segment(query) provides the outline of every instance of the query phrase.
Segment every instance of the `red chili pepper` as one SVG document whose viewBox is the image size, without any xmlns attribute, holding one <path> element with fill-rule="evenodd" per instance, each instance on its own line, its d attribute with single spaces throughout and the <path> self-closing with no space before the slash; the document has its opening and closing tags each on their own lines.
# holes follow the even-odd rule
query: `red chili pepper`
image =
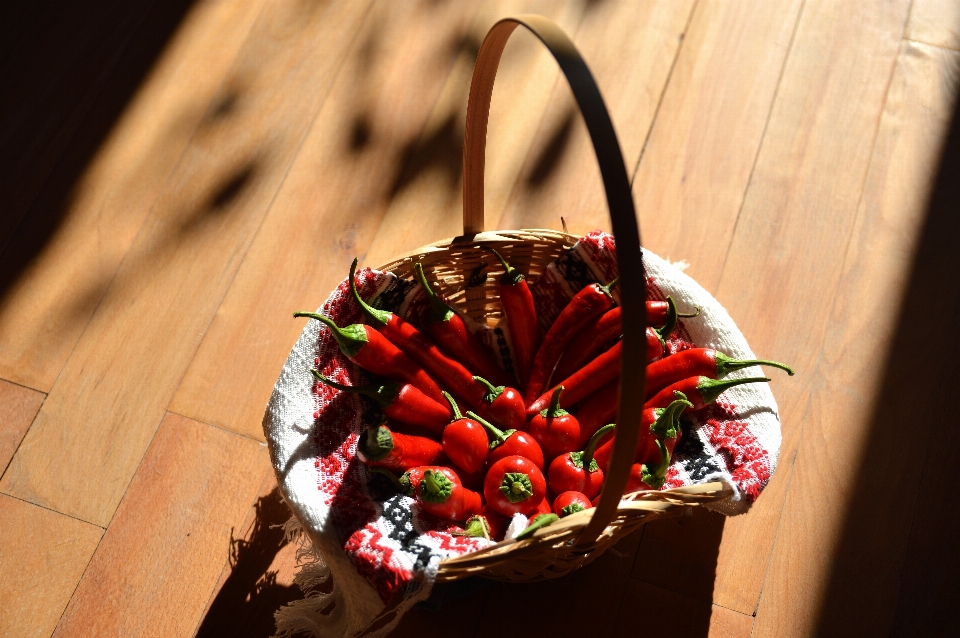
<svg viewBox="0 0 960 638">
<path fill-rule="evenodd" d="M 519 456 L 509 456 L 499 460 L 489 467 L 484 484 L 484 495 L 489 506 L 495 511 L 506 516 L 511 516 L 517 512 L 528 516 L 537 511 L 539 505 L 546 495 L 546 482 L 542 473 L 531 460 Z"/>
<path fill-rule="evenodd" d="M 488 454 L 489 440 L 486 432 L 481 424 L 470 418 L 466 418 L 462 416 L 455 401 L 448 393 L 444 392 L 453 412 L 453 419 L 442 432 L 442 448 L 455 465 L 469 475 L 480 471 L 483 467 Z"/>
<path fill-rule="evenodd" d="M 437 467 L 423 466 L 419 466 L 407 469 L 398 479 L 399 487 L 400 491 L 406 495 L 412 497 L 414 496 L 418 488 L 424 472 L 429 469 L 438 469 Z"/>
<path fill-rule="evenodd" d="M 435 376 L 443 385 L 452 389 L 454 393 L 467 401 L 472 407 L 478 405 L 486 389 L 473 380 L 473 375 L 461 364 L 449 358 L 440 351 L 438 347 L 411 324 L 394 313 L 373 308 L 362 299 L 357 291 L 355 279 L 357 260 L 355 259 L 351 266 L 349 278 L 351 290 L 355 299 L 374 328 L 382 333 L 389 341 Z"/>
<path fill-rule="evenodd" d="M 344 392 L 360 394 L 374 401 L 385 415 L 392 419 L 427 429 L 441 436 L 452 415 L 448 409 L 428 397 L 411 384 L 390 382 L 380 386 L 366 386 L 362 387 L 342 385 L 322 375 L 316 370 L 311 370 L 312 374 L 321 382 Z"/>
<path fill-rule="evenodd" d="M 651 489 L 658 490 L 662 488 L 669 465 L 671 452 L 667 448 L 664 441 L 659 438 L 655 437 L 652 440 L 654 449 L 658 451 L 658 461 L 656 465 L 652 465 L 649 463 L 641 463 L 641 483 L 646 485 Z"/>
<path fill-rule="evenodd" d="M 342 352 L 349 360 L 371 373 L 393 380 L 408 382 L 432 400 L 442 404 L 444 400 L 439 387 L 433 379 L 422 367 L 401 351 L 385 337 L 371 327 L 361 324 L 353 324 L 340 329 L 332 319 L 320 314 L 305 312 L 296 312 L 293 317 L 308 317 L 322 322 L 330 329 Z"/>
<path fill-rule="evenodd" d="M 567 378 L 606 349 L 621 336 L 621 308 L 618 306 L 611 309 L 582 329 L 567 346 L 551 378 L 559 380 Z M 646 331 L 647 345 L 647 360 L 652 361 L 662 357 L 665 351 L 665 341 L 676 327 L 678 315 L 673 299 L 669 296 L 666 302 L 647 302 L 648 309 L 652 303 L 662 303 L 668 308 L 660 328 L 648 327 Z"/>
<path fill-rule="evenodd" d="M 636 462 L 642 462 L 648 450 L 652 444 L 651 441 L 656 438 L 654 432 L 665 432 L 674 427 L 679 432 L 678 422 L 680 413 L 692 404 L 684 399 L 678 399 L 665 408 L 657 408 L 645 409 L 642 413 L 634 460 Z M 613 448 L 614 439 L 610 439 L 598 448 L 594 456 L 600 468 L 607 470 Z"/>
<path fill-rule="evenodd" d="M 682 434 L 680 416 L 684 410 L 693 406 L 682 392 L 676 392 L 674 402 L 664 410 L 668 412 L 675 406 L 673 419 L 663 418 L 659 419 L 649 428 L 652 435 L 650 443 L 642 457 L 634 460 L 651 466 L 655 463 L 662 462 L 664 449 L 667 457 L 667 465 L 675 447 L 679 441 Z"/>
<path fill-rule="evenodd" d="M 614 379 L 592 394 L 577 407 L 575 414 L 580 424 L 581 432 L 578 447 L 584 447 L 591 437 L 603 426 L 614 421 L 617 414 L 619 390 L 619 379 Z"/>
<path fill-rule="evenodd" d="M 594 507 L 590 499 L 584 494 L 578 491 L 565 491 L 557 496 L 553 504 L 553 512 L 562 518 L 574 513 L 590 509 Z"/>
<path fill-rule="evenodd" d="M 645 477 L 650 478 L 651 473 L 648 467 L 640 463 L 634 463 L 631 467 L 624 493 L 625 494 L 643 490 L 650 490 L 655 489 L 643 481 Z"/>
<path fill-rule="evenodd" d="M 590 500 L 601 492 L 604 474 L 594 458 L 594 453 L 600 440 L 608 433 L 614 430 L 615 424 L 608 424 L 597 431 L 582 452 L 570 452 L 557 457 L 551 462 L 547 475 L 549 489 L 556 494 L 569 491 L 583 492 Z"/>
<path fill-rule="evenodd" d="M 666 387 L 690 377 L 703 376 L 714 378 L 722 377 L 733 371 L 757 365 L 768 365 L 782 369 L 793 377 L 794 371 L 788 366 L 778 362 L 766 360 L 735 360 L 718 351 L 707 348 L 691 348 L 647 365 L 646 388 L 646 398 L 651 398 Z"/>
<path fill-rule="evenodd" d="M 416 492 L 416 499 L 423 510 L 439 518 L 454 521 L 466 520 L 472 516 L 479 514 L 482 508 L 482 502 L 479 494 L 464 487 L 455 472 L 449 468 L 438 467 L 425 470 Z"/>
<path fill-rule="evenodd" d="M 506 320 L 512 346 L 511 350 L 521 386 L 525 386 L 529 378 L 534 358 L 541 343 L 541 336 L 535 303 L 524 276 L 521 272 L 510 266 L 496 250 L 485 247 L 499 259 L 505 271 L 501 278 L 499 291 L 501 303 Z"/>
<path fill-rule="evenodd" d="M 526 416 L 524 404 L 521 395 L 513 388 L 502 386 L 495 387 L 480 375 L 473 378 L 488 389 L 476 411 L 480 416 L 504 428 L 519 430 L 524 429 L 526 424 Z"/>
<path fill-rule="evenodd" d="M 481 511 L 481 515 L 485 518 L 489 526 L 491 538 L 497 540 L 502 540 L 505 536 L 507 528 L 510 522 L 510 517 L 504 515 L 492 509 L 489 504 L 485 504 Z"/>
<path fill-rule="evenodd" d="M 537 515 L 544 514 L 549 514 L 553 511 L 551 507 L 550 501 L 546 496 L 541 502 L 537 510 Z"/>
<path fill-rule="evenodd" d="M 562 386 L 566 388 L 562 403 L 563 407 L 569 407 L 585 399 L 611 381 L 618 378 L 620 371 L 620 357 L 622 349 L 622 340 L 572 375 L 562 380 L 557 387 Z M 528 405 L 526 414 L 530 417 L 538 413 L 546 407 L 552 401 L 553 388 Z"/>
<path fill-rule="evenodd" d="M 467 415 L 481 424 L 489 433 L 492 437 L 489 454 L 487 460 L 488 466 L 507 456 L 523 456 L 531 461 L 542 471 L 544 467 L 544 457 L 541 447 L 533 437 L 527 433 L 515 430 L 502 431 L 475 413 L 467 411 Z"/>
<path fill-rule="evenodd" d="M 394 432 L 384 425 L 369 427 L 359 436 L 357 451 L 362 461 L 368 465 L 404 471 L 417 466 L 436 464 L 444 458 L 443 448 L 439 443 L 425 437 L 406 435 Z"/>
<path fill-rule="evenodd" d="M 427 295 L 430 307 L 426 320 L 426 331 L 443 352 L 452 359 L 461 363 L 468 369 L 477 373 L 499 385 L 507 385 L 511 383 L 509 375 L 496 364 L 488 353 L 477 341 L 460 316 L 438 296 L 426 279 L 421 264 L 417 262 L 414 267 L 418 278 Z"/>
<path fill-rule="evenodd" d="M 768 382 L 772 380 L 765 377 L 756 377 L 736 379 L 717 380 L 702 376 L 693 376 L 668 386 L 646 401 L 644 408 L 665 407 L 674 400 L 674 392 L 681 392 L 692 402 L 694 410 L 698 410 L 714 402 L 722 392 L 729 388 L 744 384 L 758 382 Z"/>
<path fill-rule="evenodd" d="M 523 397 L 528 404 L 542 393 L 545 385 L 566 346 L 580 330 L 594 319 L 612 307 L 614 301 L 610 293 L 611 288 L 617 283 L 615 279 L 605 286 L 594 283 L 585 287 L 573 297 L 554 322 L 546 334 L 533 362 L 529 380 L 524 388 Z"/>
<path fill-rule="evenodd" d="M 453 532 L 452 536 L 471 537 L 481 537 L 490 540 L 494 537 L 491 526 L 487 518 L 483 515 L 481 509 L 481 513 L 470 517 L 465 524 L 462 532 Z"/>
<path fill-rule="evenodd" d="M 560 397 L 565 387 L 561 385 L 554 390 L 549 407 L 545 408 L 533 417 L 528 426 L 528 431 L 535 440 L 539 443 L 547 458 L 552 458 L 570 451 L 576 450 L 580 437 L 580 427 L 576 417 L 560 407 Z"/>
<path fill-rule="evenodd" d="M 661 326 L 665 324 L 669 310 L 669 306 L 670 296 L 667 301 L 658 301 L 650 300 L 646 301 L 647 323 L 653 326 Z M 702 310 L 696 306 L 693 313 L 678 313 L 677 316 L 681 318 L 690 318 L 698 316 Z"/>
</svg>

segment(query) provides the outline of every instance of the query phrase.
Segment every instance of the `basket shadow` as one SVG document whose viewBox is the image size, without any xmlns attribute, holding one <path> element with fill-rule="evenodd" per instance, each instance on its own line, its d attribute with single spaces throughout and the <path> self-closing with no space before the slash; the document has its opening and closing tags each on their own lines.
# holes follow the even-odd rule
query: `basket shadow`
<svg viewBox="0 0 960 638">
<path fill-rule="evenodd" d="M 275 631 L 274 614 L 280 607 L 303 597 L 300 588 L 291 582 L 295 566 L 295 543 L 287 543 L 282 526 L 292 515 L 275 483 L 271 491 L 260 496 L 254 506 L 255 517 L 243 537 L 231 540 L 230 559 L 215 595 L 196 633 L 197 638 L 223 636 L 270 637 Z"/>
</svg>

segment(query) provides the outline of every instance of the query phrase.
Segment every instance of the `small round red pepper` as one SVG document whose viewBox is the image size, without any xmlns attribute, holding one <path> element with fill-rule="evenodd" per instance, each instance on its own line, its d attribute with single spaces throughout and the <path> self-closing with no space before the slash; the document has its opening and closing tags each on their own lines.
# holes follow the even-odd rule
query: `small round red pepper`
<svg viewBox="0 0 960 638">
<path fill-rule="evenodd" d="M 455 465 L 467 474 L 473 474 L 478 472 L 482 469 L 487 457 L 489 449 L 489 439 L 483 426 L 475 420 L 462 416 L 457 405 L 452 396 L 445 392 L 443 393 L 451 407 L 454 419 L 444 428 L 442 436 L 442 448 Z"/>
<path fill-rule="evenodd" d="M 526 423 L 526 413 L 524 404 L 521 396 L 515 389 L 504 386 L 494 386 L 480 375 L 473 378 L 489 390 L 483 397 L 476 411 L 481 417 L 497 425 L 506 429 L 523 430 Z"/>
<path fill-rule="evenodd" d="M 614 430 L 615 424 L 608 424 L 597 431 L 582 452 L 570 452 L 557 457 L 550 464 L 547 475 L 549 489 L 556 494 L 569 491 L 583 492 L 590 500 L 601 492 L 604 474 L 593 457 L 599 441 L 608 433 Z"/>
<path fill-rule="evenodd" d="M 542 473 L 531 460 L 518 456 L 509 456 L 496 461 L 488 470 L 484 485 L 484 495 L 489 506 L 495 511 L 507 516 L 519 513 L 529 516 L 537 511 L 546 494 L 546 482 Z"/>
<path fill-rule="evenodd" d="M 589 498 L 584 494 L 578 491 L 565 491 L 557 496 L 554 501 L 552 511 L 561 518 L 568 516 L 574 513 L 590 509 L 594 506 Z"/>
<path fill-rule="evenodd" d="M 554 390 L 550 405 L 533 417 L 528 425 L 528 431 L 540 445 L 547 458 L 551 459 L 566 452 L 576 450 L 580 437 L 580 427 L 576 417 L 560 407 L 560 397 L 565 387 L 561 385 Z"/>
<path fill-rule="evenodd" d="M 383 413 L 388 417 L 407 424 L 422 427 L 436 434 L 442 434 L 444 428 L 451 418 L 450 410 L 429 398 L 414 386 L 408 383 L 390 382 L 380 386 L 345 386 L 325 377 L 316 370 L 311 370 L 312 374 L 321 383 L 345 392 L 359 394 L 368 398 L 375 402 Z"/>
<path fill-rule="evenodd" d="M 466 520 L 472 516 L 479 514 L 482 508 L 482 502 L 479 494 L 462 486 L 460 480 L 454 471 L 449 468 L 439 467 L 425 470 L 416 492 L 416 499 L 424 511 L 442 519 L 454 521 Z"/>
<path fill-rule="evenodd" d="M 468 411 L 467 415 L 481 424 L 492 437 L 489 454 L 487 460 L 488 466 L 505 457 L 517 455 L 522 456 L 530 460 L 542 471 L 544 467 L 544 457 L 541 447 L 533 437 L 527 433 L 515 430 L 502 431 L 497 428 L 475 413 Z"/>
<path fill-rule="evenodd" d="M 442 445 L 428 438 L 392 432 L 386 425 L 369 427 L 359 436 L 357 450 L 361 460 L 368 465 L 396 470 L 406 470 L 419 466 L 437 464 L 444 456 Z"/>
</svg>

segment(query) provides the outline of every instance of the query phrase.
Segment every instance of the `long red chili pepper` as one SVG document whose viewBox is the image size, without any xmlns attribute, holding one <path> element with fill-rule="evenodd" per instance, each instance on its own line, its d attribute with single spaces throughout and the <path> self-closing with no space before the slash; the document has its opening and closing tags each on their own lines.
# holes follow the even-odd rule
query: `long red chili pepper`
<svg viewBox="0 0 960 638">
<path fill-rule="evenodd" d="M 578 447 L 584 447 L 591 437 L 603 426 L 615 420 L 617 413 L 618 403 L 619 379 L 613 379 L 591 395 L 579 405 L 574 413 L 580 424 L 581 432 Z"/>
<path fill-rule="evenodd" d="M 530 460 L 520 456 L 507 456 L 490 466 L 484 484 L 484 495 L 489 506 L 494 510 L 506 516 L 511 516 L 517 512 L 528 516 L 536 511 L 546 495 L 546 481 L 541 471 Z"/>
<path fill-rule="evenodd" d="M 467 411 L 467 415 L 481 424 L 491 434 L 490 450 L 487 460 L 488 465 L 492 465 L 502 458 L 517 455 L 522 456 L 530 460 L 542 471 L 544 467 L 544 456 L 541 448 L 537 441 L 528 433 L 511 429 L 503 432 L 475 413 Z"/>
<path fill-rule="evenodd" d="M 763 382 L 768 382 L 772 380 L 765 377 L 753 377 L 747 378 L 718 380 L 703 376 L 693 376 L 668 386 L 646 401 L 644 408 L 665 407 L 674 400 L 674 392 L 681 392 L 692 402 L 694 410 L 698 410 L 715 401 L 723 391 L 729 388 L 748 383 Z"/>
<path fill-rule="evenodd" d="M 544 337 L 543 341 L 535 356 L 528 381 L 524 388 L 523 395 L 525 402 L 529 404 L 541 394 L 551 373 L 568 343 L 584 326 L 613 306 L 614 300 L 609 291 L 618 281 L 615 279 L 605 286 L 594 283 L 585 287 L 573 297 L 554 322 Z"/>
<path fill-rule="evenodd" d="M 600 493 L 604 476 L 603 472 L 593 457 L 600 439 L 615 428 L 615 424 L 608 424 L 596 432 L 582 452 L 570 452 L 557 457 L 551 462 L 547 474 L 548 486 L 553 493 L 572 491 L 583 492 L 590 500 Z"/>
<path fill-rule="evenodd" d="M 391 432 L 385 425 L 367 428 L 359 437 L 357 450 L 361 460 L 370 466 L 406 471 L 413 467 L 436 464 L 444 458 L 443 447 L 438 443 L 428 438 Z"/>
<path fill-rule="evenodd" d="M 374 328 L 379 331 L 392 343 L 436 377 L 443 385 L 449 387 L 456 394 L 467 401 L 472 407 L 478 405 L 486 389 L 473 380 L 473 375 L 461 364 L 449 358 L 440 351 L 438 347 L 411 324 L 394 313 L 373 308 L 361 298 L 356 287 L 355 276 L 357 264 L 356 258 L 351 265 L 349 277 L 351 290 L 355 299 Z"/>
<path fill-rule="evenodd" d="M 561 405 L 565 407 L 571 406 L 585 399 L 594 392 L 619 376 L 622 340 L 572 375 L 562 380 L 558 385 L 562 385 L 566 389 Z M 527 406 L 527 416 L 530 417 L 544 409 L 550 402 L 554 389 L 550 389 Z"/>
<path fill-rule="evenodd" d="M 678 428 L 679 415 L 692 404 L 684 399 L 677 399 L 665 408 L 656 408 L 646 409 L 642 412 L 638 438 L 634 458 L 634 462 L 642 462 L 651 445 L 651 441 L 656 438 L 655 432 L 668 432 L 672 428 Z M 610 439 L 601 445 L 596 451 L 594 456 L 600 468 L 607 470 L 613 449 L 614 439 Z"/>
<path fill-rule="evenodd" d="M 422 367 L 401 351 L 385 337 L 371 327 L 361 324 L 353 324 L 340 329 L 330 318 L 320 314 L 307 312 L 296 312 L 293 317 L 308 317 L 322 322 L 330 329 L 342 352 L 349 360 L 371 373 L 393 380 L 408 382 L 430 398 L 440 404 L 445 401 L 437 384 L 433 379 Z"/>
<path fill-rule="evenodd" d="M 380 386 L 345 386 L 325 377 L 316 370 L 311 370 L 314 377 L 324 384 L 342 391 L 362 395 L 374 401 L 385 415 L 392 419 L 424 428 L 438 435 L 442 435 L 445 427 L 452 417 L 450 410 L 432 400 L 411 384 L 391 382 Z"/>
<path fill-rule="evenodd" d="M 553 512 L 561 518 L 565 517 L 577 512 L 592 508 L 593 505 L 587 495 L 581 492 L 572 490 L 566 491 L 558 495 L 553 504 Z"/>
<path fill-rule="evenodd" d="M 526 422 L 526 416 L 524 404 L 521 395 L 513 388 L 502 386 L 495 387 L 483 377 L 475 376 L 475 380 L 485 386 L 488 390 L 477 409 L 477 413 L 482 417 L 506 429 L 524 429 Z"/>
<path fill-rule="evenodd" d="M 422 266 L 418 261 L 414 266 L 417 277 L 426 292 L 430 307 L 426 320 L 426 331 L 443 352 L 452 359 L 461 363 L 468 369 L 490 380 L 497 385 L 508 385 L 512 383 L 510 377 L 493 360 L 489 354 L 479 343 L 458 314 L 440 298 L 426 279 Z"/>
<path fill-rule="evenodd" d="M 448 400 L 453 412 L 453 419 L 442 432 L 442 448 L 455 465 L 469 475 L 481 471 L 487 458 L 489 441 L 487 434 L 482 425 L 473 419 L 463 417 L 460 412 L 455 401 L 448 393 L 444 392 L 444 396 Z"/>
<path fill-rule="evenodd" d="M 501 276 L 499 290 L 501 303 L 509 331 L 514 361 L 520 386 L 524 388 L 529 378 L 534 358 L 541 343 L 541 335 L 535 303 L 524 276 L 519 270 L 512 268 L 494 248 L 484 247 L 496 256 L 503 266 L 505 273 Z"/>
<path fill-rule="evenodd" d="M 480 513 L 482 506 L 481 495 L 466 488 L 461 483 L 455 472 L 448 468 L 439 467 L 425 470 L 416 492 L 416 499 L 423 509 L 433 515 L 445 520 L 458 521 L 465 520 Z"/>
<path fill-rule="evenodd" d="M 675 392 L 675 401 L 670 405 L 681 404 L 674 412 L 672 419 L 663 418 L 658 420 L 651 426 L 650 431 L 653 436 L 643 456 L 634 460 L 651 465 L 656 462 L 662 462 L 663 450 L 665 448 L 668 459 L 667 463 L 682 435 L 680 417 L 683 411 L 692 406 L 683 393 Z M 663 444 L 662 448 L 657 444 Z M 669 412 L 670 406 L 666 408 Z"/>
<path fill-rule="evenodd" d="M 669 301 L 660 301 L 648 300 L 646 303 L 647 321 L 648 325 L 657 326 L 661 326 L 665 324 L 667 315 L 669 311 Z M 696 306 L 693 313 L 678 313 L 678 317 L 683 318 L 690 318 L 698 316 L 702 310 Z"/>
<path fill-rule="evenodd" d="M 735 360 L 720 352 L 707 348 L 691 348 L 647 365 L 646 390 L 646 398 L 651 398 L 666 387 L 690 377 L 704 376 L 712 378 L 722 377 L 733 371 L 757 365 L 765 365 L 780 368 L 793 377 L 794 371 L 788 366 L 778 362 L 766 360 Z"/>
<path fill-rule="evenodd" d="M 535 415 L 528 424 L 528 431 L 540 445 L 548 459 L 576 450 L 580 437 L 580 426 L 575 416 L 560 407 L 561 394 L 566 387 L 559 385 L 553 392 L 549 406 Z"/>
</svg>

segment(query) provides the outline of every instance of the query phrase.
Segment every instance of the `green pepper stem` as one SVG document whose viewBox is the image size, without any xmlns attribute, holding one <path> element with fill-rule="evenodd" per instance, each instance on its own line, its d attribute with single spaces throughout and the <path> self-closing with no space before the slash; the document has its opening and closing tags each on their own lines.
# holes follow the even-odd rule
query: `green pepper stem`
<svg viewBox="0 0 960 638">
<path fill-rule="evenodd" d="M 715 351 L 715 359 L 717 372 L 717 376 L 723 376 L 733 371 L 757 365 L 765 365 L 778 368 L 787 372 L 790 377 L 795 374 L 793 369 L 785 364 L 779 362 L 767 360 L 739 360 L 733 359 L 718 351 Z"/>
<path fill-rule="evenodd" d="M 317 320 L 324 324 L 329 328 L 345 356 L 349 358 L 353 358 L 367 342 L 366 333 L 363 326 L 359 324 L 353 324 L 344 328 L 340 328 L 332 319 L 321 314 L 301 311 L 293 314 L 294 317 L 305 317 Z"/>
<path fill-rule="evenodd" d="M 488 389 L 488 393 L 483 398 L 484 401 L 491 403 L 497 399 L 505 391 L 505 386 L 494 387 L 489 381 L 479 376 L 474 376 L 472 380 L 479 382 Z"/>
<path fill-rule="evenodd" d="M 385 409 L 391 405 L 398 394 L 399 388 L 399 384 L 388 384 L 381 386 L 348 386 L 340 384 L 322 375 L 316 370 L 310 370 L 315 378 L 324 384 L 339 390 L 364 396 L 376 402 L 381 409 Z"/>
<path fill-rule="evenodd" d="M 693 405 L 682 392 L 674 392 L 676 399 L 661 411 L 657 419 L 650 427 L 650 431 L 659 437 L 672 438 L 677 437 L 679 417 L 684 410 L 693 407 Z"/>
<path fill-rule="evenodd" d="M 479 247 L 493 253 L 501 263 L 504 269 L 504 274 L 501 278 L 501 283 L 505 283 L 509 285 L 515 285 L 524 279 L 524 275 L 515 268 L 510 266 L 500 253 L 490 246 L 482 245 Z"/>
<path fill-rule="evenodd" d="M 587 445 L 584 450 L 581 457 L 583 466 L 588 471 L 593 460 L 593 456 L 601 438 L 615 429 L 616 425 L 614 422 L 603 426 L 596 431 L 589 440 Z"/>
<path fill-rule="evenodd" d="M 442 395 L 446 398 L 450 405 L 452 409 L 454 417 L 452 420 L 453 421 L 459 420 L 463 418 L 462 414 L 460 412 L 457 404 L 453 397 L 446 391 L 442 391 Z"/>
<path fill-rule="evenodd" d="M 554 389 L 549 407 L 541 412 L 541 416 L 548 418 L 554 418 L 567 415 L 569 413 L 560 407 L 560 396 L 565 387 L 561 385 L 559 385 Z"/>
<path fill-rule="evenodd" d="M 455 486 L 452 481 L 441 473 L 430 470 L 426 470 L 423 475 L 420 484 L 420 498 L 431 503 L 445 503 L 451 495 L 452 491 Z"/>
<path fill-rule="evenodd" d="M 462 532 L 454 532 L 453 536 L 474 537 L 481 537 L 490 540 L 490 530 L 483 516 L 479 515 L 473 515 L 467 522 Z"/>
<path fill-rule="evenodd" d="M 761 377 L 755 377 L 735 379 L 715 380 L 708 377 L 701 377 L 696 387 L 700 393 L 704 404 L 713 403 L 718 397 L 723 392 L 727 389 L 740 385 L 757 382 L 770 382 L 771 378 Z"/>
<path fill-rule="evenodd" d="M 665 342 L 673 332 L 677 325 L 679 316 L 678 314 L 676 305 L 671 296 L 668 296 L 666 300 L 668 305 L 665 322 L 664 326 L 654 331 L 660 336 L 661 341 Z"/>
<path fill-rule="evenodd" d="M 392 435 L 388 427 L 382 426 L 369 427 L 360 436 L 358 442 L 358 450 L 367 460 L 374 461 L 379 461 L 386 457 L 392 450 L 394 446 Z"/>
<path fill-rule="evenodd" d="M 426 293 L 431 310 L 429 321 L 432 323 L 443 321 L 448 321 L 454 313 L 453 309 L 442 300 L 433 289 L 426 278 L 421 264 L 418 262 L 414 264 L 415 273 Z"/>
<path fill-rule="evenodd" d="M 356 287 L 355 276 L 359 259 L 355 258 L 351 266 L 349 276 L 349 281 L 352 294 L 366 317 L 374 323 L 383 326 L 387 324 L 392 313 L 376 309 L 365 302 L 360 296 Z"/>
<path fill-rule="evenodd" d="M 533 534 L 536 530 L 549 525 L 559 520 L 559 516 L 553 513 L 548 514 L 544 514 L 537 517 L 536 520 L 516 536 L 516 540 L 521 540 Z"/>
<path fill-rule="evenodd" d="M 467 416 L 481 424 L 490 434 L 492 434 L 497 445 L 502 444 L 510 435 L 513 431 L 509 434 L 499 429 L 495 426 L 482 418 L 477 414 L 471 411 L 467 411 Z"/>
<path fill-rule="evenodd" d="M 701 308 L 699 306 L 695 306 L 695 311 L 692 313 L 678 313 L 678 317 L 683 318 L 690 318 L 699 316 L 701 312 Z"/>
<path fill-rule="evenodd" d="M 612 281 L 607 284 L 603 286 L 598 286 L 602 291 L 609 296 L 613 296 L 611 294 L 612 289 L 616 286 L 619 281 L 619 275 L 612 280 Z"/>
</svg>

